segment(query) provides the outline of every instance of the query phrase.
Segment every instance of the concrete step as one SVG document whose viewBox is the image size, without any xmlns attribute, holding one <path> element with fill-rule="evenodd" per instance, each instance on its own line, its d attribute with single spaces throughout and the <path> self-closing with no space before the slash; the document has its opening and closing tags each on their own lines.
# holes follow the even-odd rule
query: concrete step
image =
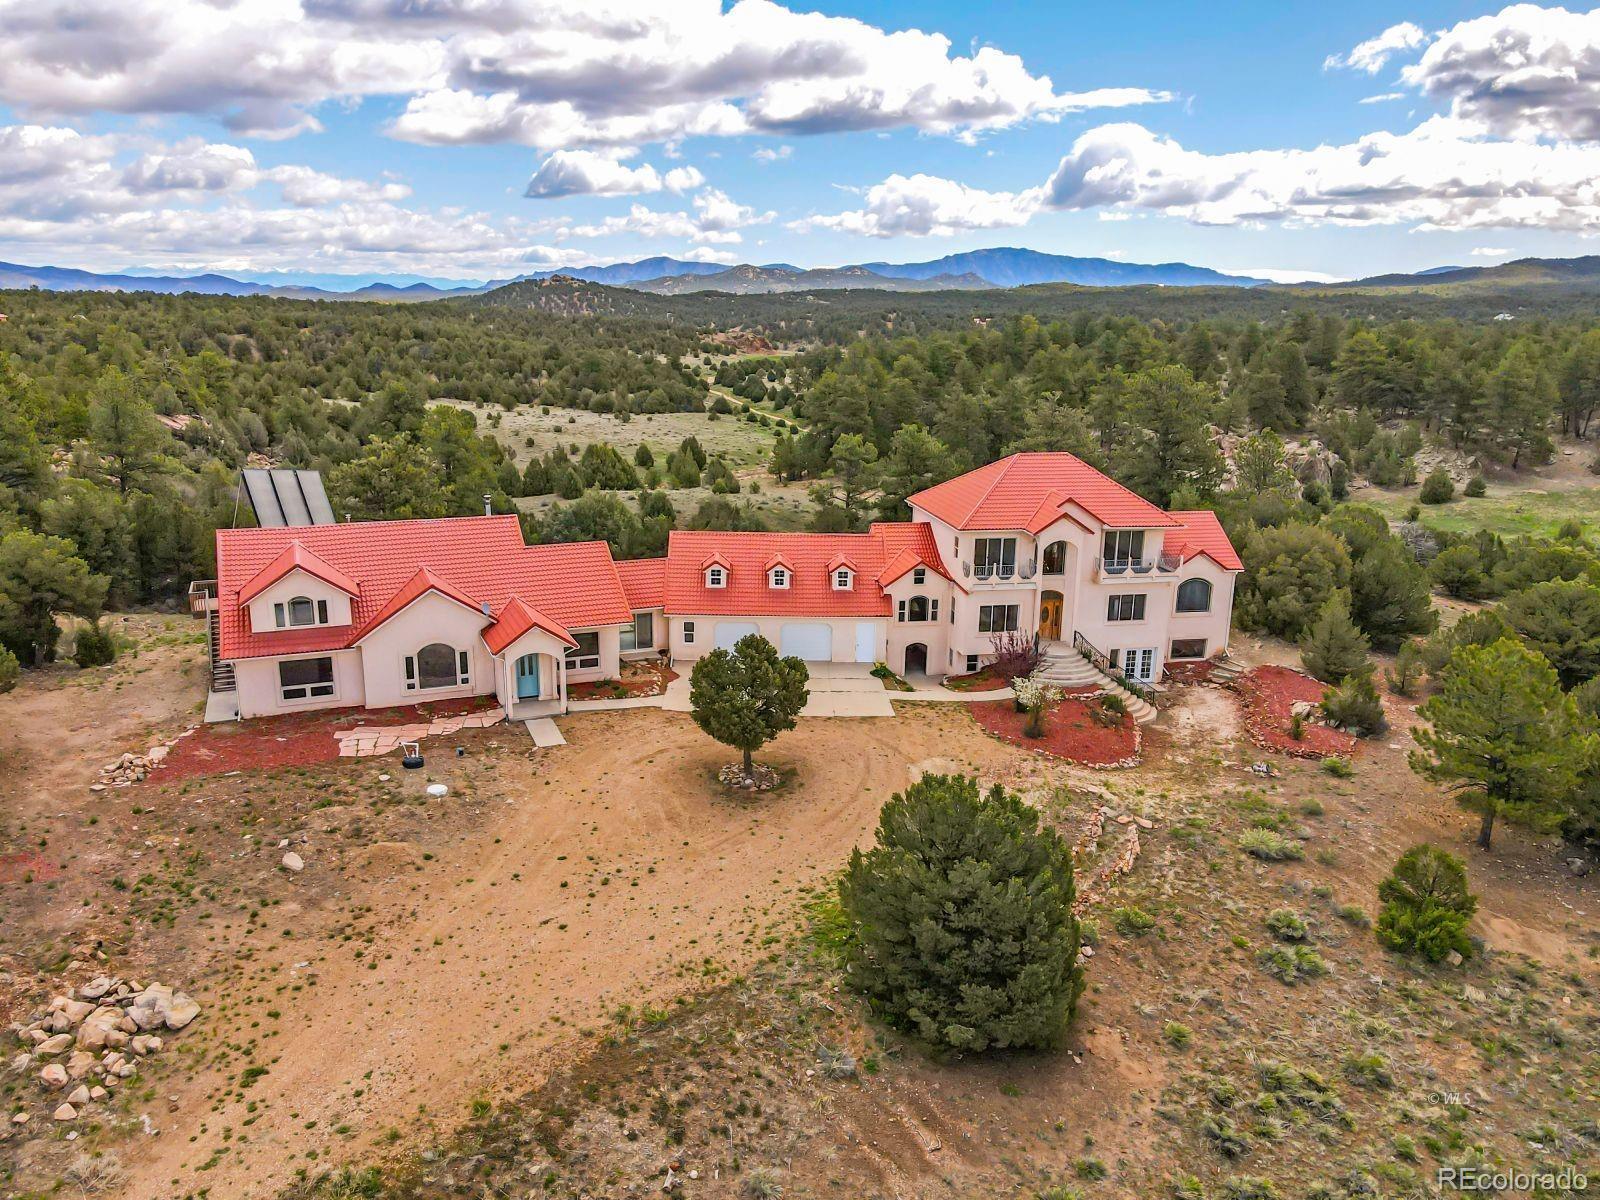
<svg viewBox="0 0 1600 1200">
<path fill-rule="evenodd" d="M 1081 655 L 1073 653 L 1048 653 L 1040 669 L 1040 675 L 1051 682 L 1062 686 L 1077 688 L 1094 685 L 1103 693 L 1117 695 L 1122 699 L 1130 715 L 1138 724 L 1149 724 L 1160 716 L 1159 710 L 1101 671 Z"/>
</svg>

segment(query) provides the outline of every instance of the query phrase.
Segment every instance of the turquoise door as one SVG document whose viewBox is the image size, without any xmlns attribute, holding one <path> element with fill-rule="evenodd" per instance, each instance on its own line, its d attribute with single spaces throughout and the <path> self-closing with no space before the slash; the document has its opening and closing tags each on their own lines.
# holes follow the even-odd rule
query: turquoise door
<svg viewBox="0 0 1600 1200">
<path fill-rule="evenodd" d="M 538 654 L 528 654 L 519 658 L 516 663 L 516 694 L 519 699 L 538 698 L 540 694 Z"/>
</svg>

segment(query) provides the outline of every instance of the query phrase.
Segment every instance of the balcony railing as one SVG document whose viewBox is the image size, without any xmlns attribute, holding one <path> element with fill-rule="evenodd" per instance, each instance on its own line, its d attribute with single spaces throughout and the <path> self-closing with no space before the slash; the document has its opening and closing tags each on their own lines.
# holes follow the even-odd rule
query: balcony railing
<svg viewBox="0 0 1600 1200">
<path fill-rule="evenodd" d="M 975 565 L 969 561 L 962 561 L 961 565 L 963 576 L 982 583 L 1005 584 L 1031 580 L 1037 575 L 1036 562 L 1031 560 L 1020 566 L 1013 564 L 983 564 Z"/>
<path fill-rule="evenodd" d="M 216 580 L 196 580 L 191 582 L 188 591 L 188 597 L 191 614 L 196 617 L 203 617 L 216 605 L 217 585 Z"/>
<path fill-rule="evenodd" d="M 1119 558 L 1105 557 L 1097 560 L 1096 575 L 1097 580 L 1133 577 L 1137 578 L 1157 574 L 1165 575 L 1174 573 L 1182 566 L 1182 560 L 1178 555 L 1165 553 L 1153 559 Z"/>
</svg>

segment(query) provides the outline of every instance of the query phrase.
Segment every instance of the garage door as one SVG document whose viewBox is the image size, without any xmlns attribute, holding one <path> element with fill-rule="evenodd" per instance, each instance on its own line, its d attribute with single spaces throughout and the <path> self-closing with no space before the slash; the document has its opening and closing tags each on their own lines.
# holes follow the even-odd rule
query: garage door
<svg viewBox="0 0 1600 1200">
<path fill-rule="evenodd" d="M 808 661 L 830 661 L 832 657 L 832 630 L 830 625 L 815 623 L 787 623 L 782 626 L 780 634 L 782 655 L 798 657 Z"/>
<path fill-rule="evenodd" d="M 739 639 L 759 632 L 758 627 L 756 623 L 723 621 L 716 624 L 714 634 L 714 648 L 732 650 Z"/>
</svg>

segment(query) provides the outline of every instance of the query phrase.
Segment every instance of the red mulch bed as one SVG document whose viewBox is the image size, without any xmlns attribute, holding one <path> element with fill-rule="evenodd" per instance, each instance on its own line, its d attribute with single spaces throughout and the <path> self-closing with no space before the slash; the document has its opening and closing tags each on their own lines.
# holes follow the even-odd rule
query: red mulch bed
<svg viewBox="0 0 1600 1200">
<path fill-rule="evenodd" d="M 1326 685 L 1302 673 L 1280 666 L 1268 665 L 1255 668 L 1239 677 L 1233 686 L 1243 701 L 1244 723 L 1253 740 L 1263 747 L 1297 757 L 1316 759 L 1333 755 L 1347 756 L 1359 749 L 1360 741 L 1354 735 L 1308 720 L 1304 722 L 1301 739 L 1297 740 L 1289 735 L 1292 706 L 1297 701 L 1319 702 L 1326 689 Z"/>
<path fill-rule="evenodd" d="M 161 783 L 241 771 L 313 765 L 336 760 L 340 754 L 334 731 L 364 724 L 407 724 L 496 706 L 491 696 L 381 709 L 350 709 L 326 710 L 205 725 L 174 743 L 162 765 L 147 776 L 147 783 Z"/>
<path fill-rule="evenodd" d="M 974 673 L 946 677 L 943 681 L 943 686 L 958 691 L 979 691 L 996 690 L 1011 686 L 1011 679 L 997 673 L 992 667 L 985 667 Z"/>
<path fill-rule="evenodd" d="M 968 703 L 967 707 L 984 730 L 993 736 L 1020 747 L 1086 766 L 1103 767 L 1126 765 L 1137 756 L 1140 745 L 1139 726 L 1126 715 L 1117 726 L 1104 726 L 1093 720 L 1090 703 L 1075 697 L 1068 697 L 1046 715 L 1044 737 L 1032 738 L 1023 733 L 1027 714 L 1017 712 L 1012 700 Z"/>
</svg>

